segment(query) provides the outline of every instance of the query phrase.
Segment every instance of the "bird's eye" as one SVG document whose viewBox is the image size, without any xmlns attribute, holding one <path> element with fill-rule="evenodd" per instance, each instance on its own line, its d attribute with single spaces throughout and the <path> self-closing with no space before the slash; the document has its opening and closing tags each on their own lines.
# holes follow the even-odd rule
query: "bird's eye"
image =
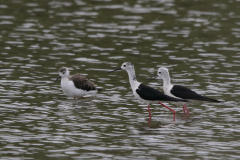
<svg viewBox="0 0 240 160">
<path fill-rule="evenodd" d="M 161 74 L 161 72 L 158 73 Z"/>
<path fill-rule="evenodd" d="M 126 65 L 122 65 L 125 67 L 126 67 Z"/>
</svg>

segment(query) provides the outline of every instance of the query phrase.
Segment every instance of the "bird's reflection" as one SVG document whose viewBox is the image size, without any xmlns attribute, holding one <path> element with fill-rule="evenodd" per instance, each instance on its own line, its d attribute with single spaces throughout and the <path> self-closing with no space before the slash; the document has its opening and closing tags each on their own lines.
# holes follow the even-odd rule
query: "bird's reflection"
<svg viewBox="0 0 240 160">
<path fill-rule="evenodd" d="M 58 100 L 59 104 L 58 103 L 58 108 L 59 114 L 66 115 L 79 115 L 79 113 L 85 113 L 89 111 L 89 110 L 96 109 L 95 104 L 94 100 L 93 102 L 94 97 L 88 97 L 86 98 L 76 99 L 72 99 Z"/>
<path fill-rule="evenodd" d="M 139 129 L 137 130 L 142 131 L 150 131 L 154 129 L 163 128 L 169 128 L 177 125 L 178 124 L 192 123 L 190 122 L 194 120 L 189 114 L 188 114 L 184 113 L 180 115 L 178 115 L 177 121 L 163 120 L 164 119 L 160 120 L 157 120 L 159 121 L 152 119 L 146 119 L 145 123 L 143 123 L 138 126 Z"/>
<path fill-rule="evenodd" d="M 168 122 L 164 121 L 166 122 L 162 121 L 157 121 L 152 119 L 148 119 L 144 122 L 146 123 L 141 124 L 141 127 L 139 124 L 138 128 L 140 128 L 137 130 L 141 131 L 145 131 L 143 132 L 147 131 L 151 131 L 155 129 L 167 127 L 169 126 L 169 127 L 175 124 L 175 123 L 174 121 Z"/>
</svg>

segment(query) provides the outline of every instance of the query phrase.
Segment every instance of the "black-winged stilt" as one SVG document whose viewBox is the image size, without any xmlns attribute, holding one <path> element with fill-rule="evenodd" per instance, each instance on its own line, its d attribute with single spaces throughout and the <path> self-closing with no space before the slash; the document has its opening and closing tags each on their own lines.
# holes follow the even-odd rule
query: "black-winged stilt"
<svg viewBox="0 0 240 160">
<path fill-rule="evenodd" d="M 177 98 L 188 100 L 208 101 L 211 102 L 222 102 L 220 101 L 203 96 L 183 86 L 177 85 L 172 85 L 171 82 L 169 72 L 167 68 L 163 67 L 162 67 L 158 69 L 157 75 L 151 78 L 150 80 L 157 78 L 158 79 L 163 79 L 163 89 L 165 94 L 172 97 Z M 185 103 L 184 102 L 183 108 L 184 114 L 186 109 L 187 113 L 188 115 L 189 113 L 189 112 Z"/>
<path fill-rule="evenodd" d="M 186 102 L 186 100 L 179 99 L 171 97 L 155 89 L 138 82 L 136 78 L 135 73 L 134 65 L 129 62 L 124 62 L 121 67 L 115 70 L 109 72 L 109 73 L 112 72 L 119 70 L 126 70 L 128 74 L 129 78 L 129 80 L 133 93 L 134 96 L 139 100 L 146 103 L 148 106 L 148 110 L 150 119 L 151 119 L 150 104 L 156 102 L 160 102 L 158 103 L 165 107 L 172 111 L 174 115 L 173 119 L 175 122 L 175 110 L 174 110 L 167 106 L 161 103 L 160 101 L 176 101 L 174 102 L 181 101 Z"/>
<path fill-rule="evenodd" d="M 68 68 L 64 67 L 63 67 L 59 69 L 59 76 L 55 81 L 55 82 L 59 79 L 61 78 L 61 86 L 63 91 L 67 96 L 75 98 L 80 98 L 86 95 L 93 95 L 102 89 L 97 88 L 95 84 L 89 80 L 83 75 L 79 74 L 70 75 Z"/>
</svg>

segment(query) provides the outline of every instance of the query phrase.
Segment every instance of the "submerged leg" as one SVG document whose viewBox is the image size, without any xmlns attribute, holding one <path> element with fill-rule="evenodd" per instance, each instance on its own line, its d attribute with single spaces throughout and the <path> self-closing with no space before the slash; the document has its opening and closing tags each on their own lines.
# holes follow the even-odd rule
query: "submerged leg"
<svg viewBox="0 0 240 160">
<path fill-rule="evenodd" d="M 189 110 L 187 108 L 186 104 L 184 104 L 184 107 L 187 112 L 188 116 L 189 114 Z M 184 112 L 185 112 L 185 111 L 184 110 Z"/>
<path fill-rule="evenodd" d="M 151 115 L 150 106 L 148 104 L 148 109 L 150 120 L 152 118 Z"/>
<path fill-rule="evenodd" d="M 151 125 L 151 119 L 148 119 L 148 125 L 147 125 L 150 129 Z"/>
<path fill-rule="evenodd" d="M 174 122 L 175 120 L 175 114 L 176 114 L 175 110 L 174 110 L 169 107 L 168 107 L 160 102 L 158 103 L 172 111 L 174 115 L 173 120 Z"/>
<path fill-rule="evenodd" d="M 184 114 L 186 114 L 185 111 L 185 106 L 183 104 L 183 110 Z"/>
</svg>

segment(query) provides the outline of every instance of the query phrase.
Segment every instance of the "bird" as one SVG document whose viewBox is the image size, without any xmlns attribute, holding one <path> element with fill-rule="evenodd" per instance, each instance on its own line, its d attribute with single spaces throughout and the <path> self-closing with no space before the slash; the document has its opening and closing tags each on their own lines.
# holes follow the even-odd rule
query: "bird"
<svg viewBox="0 0 240 160">
<path fill-rule="evenodd" d="M 179 101 L 186 102 L 186 100 L 179 99 L 171 97 L 155 89 L 145 85 L 137 81 L 135 73 L 134 65 L 132 63 L 128 62 L 124 62 L 120 68 L 110 71 L 109 72 L 109 73 L 114 72 L 118 70 L 126 70 L 128 74 L 129 78 L 129 80 L 132 90 L 133 94 L 135 97 L 137 99 L 147 104 L 148 108 L 149 116 L 150 120 L 152 118 L 150 108 L 150 104 L 156 102 L 167 108 L 173 112 L 173 121 L 175 121 L 175 114 L 176 114 L 175 110 L 174 110 L 167 106 L 161 103 L 160 101 L 172 101 L 176 102 Z"/>
<path fill-rule="evenodd" d="M 206 97 L 197 93 L 190 89 L 180 85 L 173 85 L 171 84 L 171 80 L 169 72 L 167 68 L 166 67 L 162 67 L 158 69 L 157 75 L 154 76 L 150 78 L 150 80 L 155 79 L 163 79 L 163 89 L 165 94 L 172 97 L 176 98 L 183 99 L 190 101 L 196 100 L 200 101 L 204 101 L 220 103 L 222 101 L 220 101 Z M 185 111 L 185 109 L 187 113 L 186 114 L 189 114 L 189 110 L 188 110 L 186 105 L 184 102 L 183 109 L 185 115 Z"/>
<path fill-rule="evenodd" d="M 63 92 L 67 95 L 65 96 L 76 98 L 81 98 L 86 95 L 93 95 L 102 90 L 100 89 L 102 88 L 97 88 L 97 85 L 96 85 L 85 77 L 85 76 L 78 73 L 79 74 L 70 75 L 69 69 L 65 67 L 61 67 L 59 70 L 59 77 L 53 82 L 55 82 L 61 78 L 61 85 Z"/>
</svg>

